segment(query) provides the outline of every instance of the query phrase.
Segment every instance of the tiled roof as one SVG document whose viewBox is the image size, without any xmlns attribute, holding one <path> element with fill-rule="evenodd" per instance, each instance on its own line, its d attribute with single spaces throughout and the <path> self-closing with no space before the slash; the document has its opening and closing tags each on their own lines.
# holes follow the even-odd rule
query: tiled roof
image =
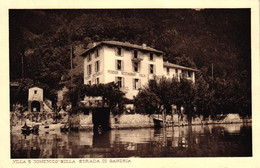
<svg viewBox="0 0 260 168">
<path fill-rule="evenodd" d="M 159 50 L 157 50 L 153 48 L 149 47 L 145 45 L 140 45 L 132 44 L 128 42 L 111 41 L 102 41 L 100 42 L 96 42 L 94 46 L 93 44 L 93 47 L 92 47 L 88 49 L 87 49 L 80 54 L 82 56 L 86 53 L 87 53 L 92 50 L 96 48 L 98 46 L 102 44 L 112 45 L 117 46 L 126 47 L 136 49 L 145 50 L 143 51 L 148 51 L 156 53 L 163 54 L 163 52 Z"/>
<path fill-rule="evenodd" d="M 190 68 L 175 64 L 167 62 L 164 62 L 163 65 L 165 67 L 175 68 L 188 70 L 195 71 L 199 71 L 196 69 Z"/>
</svg>

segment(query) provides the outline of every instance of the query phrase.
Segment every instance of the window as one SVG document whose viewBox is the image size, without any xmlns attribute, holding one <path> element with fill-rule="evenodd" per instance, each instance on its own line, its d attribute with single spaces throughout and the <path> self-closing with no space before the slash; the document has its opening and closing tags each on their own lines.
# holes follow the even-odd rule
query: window
<svg viewBox="0 0 260 168">
<path fill-rule="evenodd" d="M 133 89 L 139 89 L 140 87 L 140 79 L 133 79 Z"/>
<path fill-rule="evenodd" d="M 96 84 L 99 84 L 99 78 L 96 78 Z"/>
<path fill-rule="evenodd" d="M 154 65 L 150 64 L 150 74 L 154 74 Z"/>
<path fill-rule="evenodd" d="M 167 75 L 169 75 L 170 71 L 169 67 L 167 67 Z"/>
<path fill-rule="evenodd" d="M 37 94 L 37 90 L 34 90 L 34 94 Z"/>
<path fill-rule="evenodd" d="M 150 53 L 150 61 L 153 61 L 153 53 Z"/>
<path fill-rule="evenodd" d="M 177 78 L 178 76 L 178 69 L 175 69 L 175 74 Z"/>
<path fill-rule="evenodd" d="M 88 54 L 87 59 L 88 62 L 92 61 L 91 60 L 91 54 Z"/>
<path fill-rule="evenodd" d="M 123 83 L 123 78 L 121 77 L 116 77 L 116 83 L 117 83 L 119 88 L 122 88 L 124 84 Z"/>
<path fill-rule="evenodd" d="M 134 62 L 133 64 L 133 68 L 134 72 L 138 72 L 139 70 L 139 66 L 138 62 Z"/>
<path fill-rule="evenodd" d="M 99 49 L 96 49 L 95 52 L 95 57 L 99 57 Z"/>
<path fill-rule="evenodd" d="M 134 58 L 138 58 L 138 51 L 134 50 Z"/>
<path fill-rule="evenodd" d="M 116 60 L 116 70 L 123 70 L 123 61 L 121 60 Z"/>
<path fill-rule="evenodd" d="M 116 50 L 116 54 L 120 56 L 122 55 L 122 49 L 119 47 L 117 47 Z"/>
<path fill-rule="evenodd" d="M 92 64 L 88 65 L 87 72 L 88 75 L 92 74 L 91 73 L 91 65 Z"/>
<path fill-rule="evenodd" d="M 99 61 L 96 61 L 95 64 L 95 70 L 97 73 L 100 69 L 100 66 Z"/>
<path fill-rule="evenodd" d="M 191 78 L 192 76 L 192 72 L 190 71 L 188 71 L 188 77 Z"/>
</svg>

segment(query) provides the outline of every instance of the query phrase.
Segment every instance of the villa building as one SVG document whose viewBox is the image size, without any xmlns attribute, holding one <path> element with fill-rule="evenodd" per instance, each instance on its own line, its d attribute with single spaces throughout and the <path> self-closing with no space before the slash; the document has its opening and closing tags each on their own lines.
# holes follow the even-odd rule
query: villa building
<svg viewBox="0 0 260 168">
<path fill-rule="evenodd" d="M 93 43 L 93 46 L 85 51 L 80 55 L 84 57 L 84 84 L 89 85 L 102 83 L 117 82 L 122 91 L 126 92 L 126 97 L 130 99 L 137 95 L 140 88 L 148 83 L 149 80 L 154 78 L 155 76 L 159 78 L 164 76 L 167 78 L 171 78 L 174 76 L 180 79 L 180 77 L 184 77 L 191 80 L 195 83 L 195 69 L 190 68 L 178 65 L 163 61 L 163 52 L 147 46 L 146 44 L 140 45 L 131 44 L 127 42 L 109 41 L 100 41 L 102 42 Z"/>
</svg>

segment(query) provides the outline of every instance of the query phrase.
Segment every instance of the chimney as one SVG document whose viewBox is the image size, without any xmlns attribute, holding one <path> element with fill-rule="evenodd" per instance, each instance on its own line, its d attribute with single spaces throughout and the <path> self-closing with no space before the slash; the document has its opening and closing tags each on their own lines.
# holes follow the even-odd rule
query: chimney
<svg viewBox="0 0 260 168">
<path fill-rule="evenodd" d="M 144 48 L 145 50 L 147 46 L 144 42 L 142 45 L 143 50 Z"/>
<path fill-rule="evenodd" d="M 94 47 L 96 46 L 96 42 L 91 43 L 93 44 L 93 48 Z"/>
</svg>

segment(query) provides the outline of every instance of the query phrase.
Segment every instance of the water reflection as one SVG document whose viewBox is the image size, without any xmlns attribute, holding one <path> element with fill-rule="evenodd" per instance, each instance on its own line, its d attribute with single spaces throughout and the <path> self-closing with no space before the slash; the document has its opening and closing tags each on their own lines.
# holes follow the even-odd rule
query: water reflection
<svg viewBox="0 0 260 168">
<path fill-rule="evenodd" d="M 11 133 L 11 154 L 12 158 L 75 158 L 130 157 L 194 157 L 239 156 L 252 156 L 252 140 L 251 125 L 235 124 L 231 124 L 223 125 L 219 125 L 191 126 L 156 129 L 151 128 L 128 130 L 113 130 L 96 134 L 91 131 L 84 131 L 65 133 L 42 134 L 36 135 L 31 134 L 27 136 L 19 133 Z"/>
</svg>

